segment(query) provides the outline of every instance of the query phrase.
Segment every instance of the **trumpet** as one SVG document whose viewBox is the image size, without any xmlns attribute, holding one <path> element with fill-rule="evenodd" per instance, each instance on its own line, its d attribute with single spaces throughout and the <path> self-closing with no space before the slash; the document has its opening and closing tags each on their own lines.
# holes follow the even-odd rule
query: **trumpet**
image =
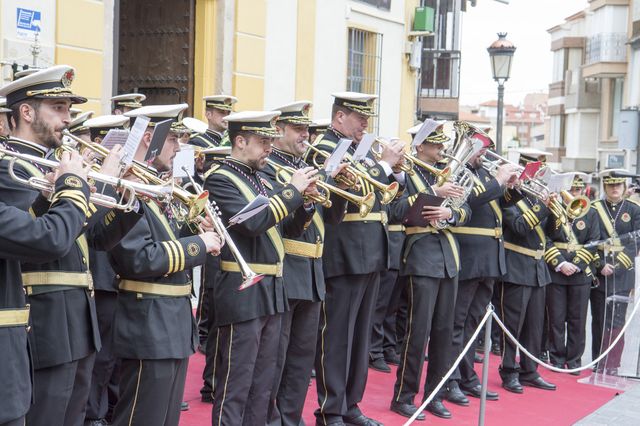
<svg viewBox="0 0 640 426">
<path fill-rule="evenodd" d="M 414 165 L 422 168 L 436 177 L 436 184 L 441 187 L 449 178 L 451 174 L 451 170 L 448 166 L 443 169 L 439 169 L 421 160 L 415 156 L 405 152 L 403 155 L 404 160 L 401 166 L 401 170 L 410 175 L 415 174 Z M 387 141 L 381 138 L 376 138 L 371 147 L 371 151 L 377 161 L 381 161 L 383 149 L 389 145 Z"/>
<path fill-rule="evenodd" d="M 320 191 L 318 195 L 310 195 L 309 199 L 319 203 L 325 207 L 330 208 L 332 204 L 330 197 L 332 192 L 359 207 L 359 216 L 363 217 L 367 216 L 373 208 L 375 201 L 375 196 L 372 192 L 362 196 L 358 196 L 350 193 L 342 189 L 322 181 L 318 180 L 316 184 Z M 276 179 L 280 184 L 285 185 L 290 181 L 291 175 L 295 172 L 295 168 L 280 165 L 267 157 L 267 163 L 274 168 L 276 175 Z"/>
<path fill-rule="evenodd" d="M 379 191 L 381 192 L 382 197 L 380 202 L 384 205 L 389 204 L 395 197 L 399 189 L 399 185 L 396 181 L 388 185 L 381 183 L 373 178 L 365 171 L 361 170 L 353 163 L 346 168 L 348 175 L 349 173 L 352 177 L 346 178 L 341 175 L 336 176 L 336 181 L 340 182 L 355 190 L 359 190 L 360 187 L 357 181 L 358 178 L 368 183 Z M 312 159 L 312 163 L 316 168 L 321 169 L 323 168 L 323 163 L 318 162 L 318 155 L 321 155 L 325 160 L 330 157 L 329 153 L 325 152 L 306 142 L 307 147 L 314 152 Z"/>
<path fill-rule="evenodd" d="M 196 192 L 198 199 L 205 199 L 203 210 L 204 214 L 211 220 L 216 233 L 221 237 L 223 246 L 225 243 L 229 248 L 240 270 L 243 279 L 242 283 L 237 290 L 243 290 L 257 283 L 263 279 L 264 275 L 254 273 L 246 262 L 234 242 L 231 238 L 222 220 L 214 202 L 208 200 L 209 193 L 198 184 L 191 175 L 186 173 Z"/>
<path fill-rule="evenodd" d="M 540 179 L 540 170 L 536 175 L 522 182 L 519 188 L 523 192 L 544 202 L 548 200 L 550 196 L 549 190 L 545 182 Z M 521 174 L 525 168 L 491 151 L 487 151 L 482 162 L 482 167 L 486 170 L 494 177 L 497 173 L 497 169 L 503 164 L 510 164 L 516 167 L 516 171 Z"/>
<path fill-rule="evenodd" d="M 142 184 L 125 180 L 93 171 L 90 171 L 87 176 L 95 181 L 100 182 L 113 187 L 121 192 L 120 199 L 100 193 L 92 193 L 89 198 L 90 202 L 104 207 L 126 211 L 132 210 L 135 204 L 135 197 L 138 196 L 156 199 L 160 201 L 166 201 L 171 199 L 172 189 L 165 185 L 152 185 Z M 54 170 L 59 167 L 59 162 L 31 155 L 14 152 L 0 147 L 0 154 L 10 159 L 8 167 L 8 172 L 11 178 L 17 182 L 40 191 L 53 192 L 55 188 L 54 184 L 43 178 L 33 177 L 27 179 L 17 176 L 14 169 L 16 161 L 20 159 L 35 164 Z"/>
<path fill-rule="evenodd" d="M 133 160 L 130 170 L 134 175 L 146 184 L 164 186 L 170 187 L 172 198 L 177 200 L 187 208 L 187 213 L 177 215 L 181 221 L 192 221 L 202 213 L 205 208 L 208 197 L 200 197 L 196 194 L 193 194 L 179 186 L 172 183 L 169 183 L 150 172 L 145 166 Z M 88 142 L 72 134 L 65 129 L 62 133 L 78 143 L 78 145 L 82 150 L 87 149 L 105 158 L 109 154 L 109 150 L 101 145 Z"/>
</svg>

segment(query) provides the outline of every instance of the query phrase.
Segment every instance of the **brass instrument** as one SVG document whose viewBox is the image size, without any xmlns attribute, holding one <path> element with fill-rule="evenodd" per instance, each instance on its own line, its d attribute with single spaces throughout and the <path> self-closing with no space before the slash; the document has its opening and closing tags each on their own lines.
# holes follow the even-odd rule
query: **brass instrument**
<svg viewBox="0 0 640 426">
<path fill-rule="evenodd" d="M 187 208 L 187 212 L 176 211 L 176 216 L 180 222 L 191 221 L 201 214 L 205 208 L 208 197 L 200 197 L 196 194 L 193 194 L 172 182 L 167 182 L 152 173 L 143 165 L 133 160 L 130 169 L 132 174 L 147 184 L 165 186 L 170 186 L 172 198 L 177 200 Z M 63 130 L 63 135 L 69 137 L 78 143 L 79 149 L 87 149 L 105 158 L 109 154 L 109 150 L 98 144 L 88 142 L 72 134 L 67 130 Z"/>
<path fill-rule="evenodd" d="M 231 252 L 240 270 L 243 280 L 238 289 L 243 290 L 254 285 L 263 279 L 264 275 L 254 273 L 246 262 L 234 242 L 231 238 L 217 210 L 215 203 L 209 200 L 209 193 L 205 190 L 196 182 L 192 176 L 187 173 L 190 181 L 196 193 L 197 198 L 205 200 L 203 211 L 206 216 L 210 219 L 216 232 L 222 240 L 222 244 L 226 244 Z"/>
<path fill-rule="evenodd" d="M 374 179 L 365 171 L 361 170 L 353 163 L 346 168 L 347 173 L 353 176 L 353 178 L 346 178 L 341 175 L 336 176 L 336 181 L 342 183 L 355 190 L 359 190 L 358 178 L 362 179 L 381 192 L 382 197 L 380 202 L 384 205 L 389 204 L 395 197 L 399 188 L 399 184 L 396 182 L 386 185 Z M 323 163 L 319 163 L 317 156 L 320 155 L 326 160 L 331 155 L 306 142 L 307 147 L 314 152 L 311 158 L 313 166 L 319 169 L 323 169 Z"/>
<path fill-rule="evenodd" d="M 550 196 L 549 190 L 545 182 L 540 177 L 541 174 L 539 170 L 536 175 L 528 179 L 524 180 L 518 188 L 523 192 L 544 202 L 548 200 Z M 494 177 L 497 173 L 497 168 L 504 164 L 510 164 L 515 166 L 517 172 L 521 174 L 524 170 L 524 167 L 505 158 L 492 151 L 487 151 L 482 162 L 482 167 L 486 170 Z"/>
<path fill-rule="evenodd" d="M 444 169 L 440 169 L 429 164 L 421 160 L 415 156 L 405 152 L 403 155 L 404 161 L 400 168 L 406 173 L 412 176 L 415 172 L 413 166 L 415 165 L 427 171 L 436 177 L 436 184 L 441 187 L 449 178 L 451 174 L 451 171 L 449 167 L 445 167 Z M 381 138 L 376 138 L 371 147 L 371 151 L 377 161 L 381 161 L 383 149 L 389 145 L 389 142 Z"/>
<path fill-rule="evenodd" d="M 372 192 L 362 196 L 358 196 L 350 193 L 342 189 L 322 181 L 318 180 L 315 185 L 320 189 L 319 195 L 309 195 L 310 199 L 328 208 L 332 205 L 330 198 L 332 192 L 359 207 L 359 216 L 363 217 L 367 216 L 373 208 L 375 201 L 375 196 Z M 274 168 L 276 175 L 276 179 L 280 184 L 285 185 L 290 181 L 291 175 L 295 172 L 295 168 L 280 165 L 267 157 L 267 163 Z"/>
<path fill-rule="evenodd" d="M 128 211 L 132 210 L 135 204 L 135 197 L 139 196 L 156 199 L 163 202 L 171 199 L 172 188 L 165 185 L 149 185 L 125 180 L 93 171 L 90 171 L 87 176 L 95 181 L 112 186 L 117 190 L 121 190 L 121 195 L 119 199 L 100 193 L 91 193 L 89 199 L 90 202 L 104 207 Z M 59 167 L 59 162 L 31 155 L 14 152 L 0 147 L 0 154 L 9 158 L 8 172 L 12 179 L 22 184 L 41 191 L 52 192 L 55 190 L 54 184 L 43 178 L 32 177 L 25 179 L 17 176 L 14 169 L 16 161 L 19 159 L 54 170 Z"/>
</svg>

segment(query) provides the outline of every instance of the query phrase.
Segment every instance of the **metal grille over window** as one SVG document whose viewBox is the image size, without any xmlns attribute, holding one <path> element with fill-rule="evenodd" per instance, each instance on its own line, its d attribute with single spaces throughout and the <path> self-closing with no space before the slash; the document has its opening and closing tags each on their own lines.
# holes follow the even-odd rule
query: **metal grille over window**
<svg viewBox="0 0 640 426">
<path fill-rule="evenodd" d="M 380 82 L 381 66 L 382 44 L 382 34 L 375 33 L 353 28 L 349 28 L 349 34 L 347 79 L 347 90 L 357 92 L 380 95 Z M 379 121 L 377 116 L 370 120 L 369 131 L 377 134 Z M 376 112 L 379 112 L 379 99 L 375 104 Z"/>
</svg>

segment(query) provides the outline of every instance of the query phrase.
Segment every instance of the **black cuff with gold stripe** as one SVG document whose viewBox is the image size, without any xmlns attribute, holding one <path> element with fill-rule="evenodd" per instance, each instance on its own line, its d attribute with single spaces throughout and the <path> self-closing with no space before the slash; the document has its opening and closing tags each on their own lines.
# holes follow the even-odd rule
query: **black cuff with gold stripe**
<svg viewBox="0 0 640 426">
<path fill-rule="evenodd" d="M 57 179 L 55 183 L 55 192 L 51 200 L 51 204 L 53 205 L 61 199 L 66 199 L 70 201 L 84 212 L 85 216 L 90 216 L 88 199 L 90 194 L 90 190 L 88 184 L 81 178 L 73 174 L 64 174 Z"/>
<path fill-rule="evenodd" d="M 560 262 L 558 258 L 560 258 L 563 256 L 557 247 L 551 247 L 545 252 L 544 257 L 545 262 L 554 267 L 558 265 Z"/>
</svg>

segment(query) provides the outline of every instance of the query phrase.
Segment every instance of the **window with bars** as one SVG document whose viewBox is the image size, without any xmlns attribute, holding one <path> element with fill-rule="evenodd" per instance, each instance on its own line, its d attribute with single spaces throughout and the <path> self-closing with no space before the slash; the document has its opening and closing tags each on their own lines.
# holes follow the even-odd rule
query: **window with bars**
<svg viewBox="0 0 640 426">
<path fill-rule="evenodd" d="M 379 95 L 380 91 L 381 58 L 382 48 L 382 34 L 376 33 L 354 28 L 349 28 L 348 51 L 347 80 L 346 89 L 350 91 Z M 378 118 L 376 115 L 370 122 L 369 131 L 377 134 L 378 128 Z M 377 113 L 379 110 L 379 101 L 375 103 Z"/>
</svg>

